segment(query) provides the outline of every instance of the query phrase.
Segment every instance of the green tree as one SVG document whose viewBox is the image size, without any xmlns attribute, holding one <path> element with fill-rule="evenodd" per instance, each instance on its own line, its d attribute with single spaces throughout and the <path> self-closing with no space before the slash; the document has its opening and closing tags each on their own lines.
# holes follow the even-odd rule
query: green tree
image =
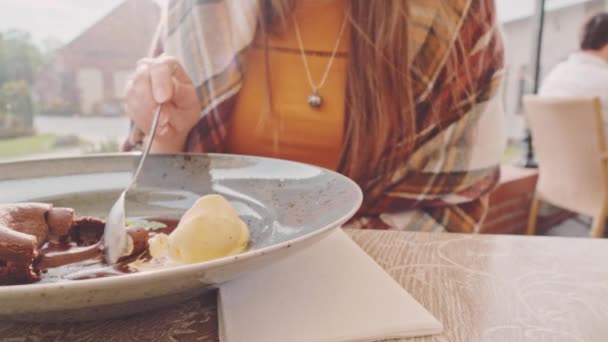
<svg viewBox="0 0 608 342">
<path fill-rule="evenodd" d="M 43 57 L 41 52 L 37 46 L 33 43 L 31 36 L 28 32 L 13 30 L 5 32 L 0 33 L 0 84 L 9 81 L 25 80 L 29 86 L 33 84 L 36 76 L 42 65 Z"/>
<path fill-rule="evenodd" d="M 31 94 L 30 87 L 24 80 L 19 80 L 15 81 L 8 81 L 0 85 L 0 108 L 5 108 L 4 112 L 8 115 L 13 114 L 19 119 L 24 127 L 22 128 L 29 128 L 33 127 L 33 116 L 34 108 Z"/>
<path fill-rule="evenodd" d="M 0 113 L 4 113 L 5 119 L 10 114 L 15 117 L 27 128 L 31 128 L 33 124 L 33 119 L 34 105 L 32 97 L 33 87 L 36 77 L 42 66 L 44 58 L 43 54 L 32 40 L 31 35 L 27 32 L 14 30 L 4 32 L 0 32 Z"/>
<path fill-rule="evenodd" d="M 52 62 L 56 51 L 64 45 L 62 41 L 50 36 L 43 39 L 40 44 L 41 47 L 40 50 L 42 54 L 43 62 L 45 64 Z"/>
</svg>

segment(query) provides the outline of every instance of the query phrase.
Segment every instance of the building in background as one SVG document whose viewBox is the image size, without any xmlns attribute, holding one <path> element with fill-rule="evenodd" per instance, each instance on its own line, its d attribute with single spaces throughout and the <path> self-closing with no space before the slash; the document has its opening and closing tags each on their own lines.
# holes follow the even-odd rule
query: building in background
<svg viewBox="0 0 608 342">
<path fill-rule="evenodd" d="M 522 97 L 528 91 L 532 81 L 531 69 L 529 65 L 532 55 L 534 32 L 533 6 L 535 1 L 529 0 L 518 1 L 506 0 L 496 0 L 500 10 L 502 5 L 503 9 L 500 13 L 506 42 L 506 53 L 507 57 L 506 78 L 503 97 L 505 106 L 508 137 L 516 141 L 521 140 L 524 133 L 525 122 L 523 114 Z M 548 0 L 546 10 L 542 47 L 540 77 L 541 81 L 553 67 L 579 48 L 579 35 L 583 24 L 591 16 L 602 11 L 608 11 L 608 0 Z"/>
<path fill-rule="evenodd" d="M 37 85 L 38 101 L 42 113 L 97 114 L 118 114 L 122 112 L 120 105 L 125 80 L 133 68 L 135 61 L 146 55 L 159 18 L 159 8 L 155 0 L 126 0 L 116 8 L 58 51 L 55 59 L 40 76 Z M 534 32 L 534 0 L 496 0 L 505 33 L 507 61 L 505 86 L 503 90 L 508 136 L 514 140 L 520 140 L 523 134 L 524 121 L 521 97 L 529 88 L 531 77 L 529 64 L 532 53 Z M 548 0 L 545 20 L 541 64 L 541 80 L 557 64 L 578 48 L 578 37 L 582 25 L 587 18 L 600 11 L 608 11 L 608 0 Z"/>
<path fill-rule="evenodd" d="M 39 105 L 41 113 L 55 113 L 93 115 L 118 115 L 122 113 L 121 101 L 126 81 L 137 60 L 147 55 L 154 32 L 159 21 L 160 9 L 154 0 L 126 0 L 70 42 L 57 51 L 52 63 L 48 65 L 40 75 L 36 84 Z"/>
</svg>

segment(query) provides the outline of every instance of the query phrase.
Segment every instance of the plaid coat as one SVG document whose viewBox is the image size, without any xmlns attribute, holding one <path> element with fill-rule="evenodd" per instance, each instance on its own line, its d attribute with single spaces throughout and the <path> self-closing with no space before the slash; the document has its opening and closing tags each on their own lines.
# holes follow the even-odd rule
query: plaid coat
<svg viewBox="0 0 608 342">
<path fill-rule="evenodd" d="M 445 230 L 459 232 L 476 232 L 486 212 L 487 195 L 499 179 L 499 163 L 504 145 L 502 126 L 503 114 L 498 94 L 503 72 L 503 46 L 497 22 L 493 0 L 408 0 L 409 11 L 408 26 L 409 49 L 407 58 L 409 63 L 418 125 L 415 151 L 391 174 L 378 170 L 377 177 L 359 183 L 366 195 L 364 206 L 352 224 L 359 227 L 419 230 Z M 184 150 L 190 152 L 224 152 L 229 120 L 242 83 L 244 60 L 244 53 L 253 40 L 257 23 L 257 0 L 171 0 L 165 5 L 153 54 L 166 53 L 176 57 L 183 65 L 197 87 L 202 110 L 200 120 L 190 133 Z M 124 149 L 130 149 L 139 143 L 141 136 L 135 129 Z"/>
</svg>

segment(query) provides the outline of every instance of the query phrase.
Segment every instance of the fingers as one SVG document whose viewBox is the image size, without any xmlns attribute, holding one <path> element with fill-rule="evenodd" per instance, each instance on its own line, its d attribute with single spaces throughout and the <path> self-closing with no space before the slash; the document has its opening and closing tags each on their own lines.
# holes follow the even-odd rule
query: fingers
<svg viewBox="0 0 608 342">
<path fill-rule="evenodd" d="M 179 117 L 174 116 L 170 117 L 170 124 L 179 132 L 185 132 L 190 130 L 200 117 L 200 106 L 194 85 L 191 83 L 183 83 L 175 80 L 174 85 L 174 98 L 172 102 L 178 111 L 180 111 L 182 115 Z"/>
<path fill-rule="evenodd" d="M 159 103 L 164 104 L 160 115 L 157 135 L 164 136 L 178 135 L 184 137 L 200 118 L 200 105 L 195 87 L 183 68 L 174 57 L 162 56 L 158 58 L 145 58 L 138 61 L 136 70 L 127 85 L 125 104 L 127 111 L 138 128 L 147 134 L 151 129 L 154 110 Z"/>
<path fill-rule="evenodd" d="M 164 55 L 156 59 L 159 64 L 166 64 L 174 77 L 179 81 L 185 83 L 192 83 L 192 81 L 188 75 L 183 67 L 176 58 L 168 55 Z"/>
<path fill-rule="evenodd" d="M 125 101 L 127 111 L 135 123 L 142 131 L 147 132 L 150 130 L 152 117 L 151 118 L 151 113 L 156 103 L 152 95 L 151 87 L 150 74 L 147 66 L 142 63 L 138 67 L 132 78 L 128 83 Z"/>
<path fill-rule="evenodd" d="M 175 92 L 173 79 L 175 78 L 178 82 L 185 83 L 192 83 L 190 79 L 183 68 L 174 57 L 166 56 L 162 56 L 157 59 L 149 66 L 151 78 L 153 95 L 157 103 L 163 103 L 173 98 Z"/>
<path fill-rule="evenodd" d="M 173 96 L 173 90 L 172 72 L 169 65 L 165 63 L 156 63 L 150 66 L 151 87 L 154 98 L 157 103 L 163 103 L 169 101 Z"/>
<path fill-rule="evenodd" d="M 153 58 L 146 57 L 141 59 L 136 62 L 136 66 L 139 67 L 142 65 L 148 65 L 148 66 L 154 63 L 155 59 Z"/>
<path fill-rule="evenodd" d="M 166 136 L 170 132 L 171 128 L 171 118 L 179 117 L 174 113 L 176 112 L 174 106 L 164 105 L 161 111 L 159 118 L 158 129 L 157 131 L 160 136 Z"/>
</svg>

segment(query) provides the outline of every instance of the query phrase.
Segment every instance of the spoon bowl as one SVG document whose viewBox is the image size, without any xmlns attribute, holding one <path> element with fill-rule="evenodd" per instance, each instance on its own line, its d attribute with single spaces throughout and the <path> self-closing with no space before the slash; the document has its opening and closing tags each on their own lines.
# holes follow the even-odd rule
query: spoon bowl
<svg viewBox="0 0 608 342">
<path fill-rule="evenodd" d="M 129 238 L 125 226 L 125 197 L 127 192 L 136 184 L 137 178 L 141 170 L 145 160 L 149 153 L 158 124 L 162 105 L 159 103 L 153 117 L 153 121 L 150 135 L 140 159 L 138 166 L 125 190 L 121 193 L 119 197 L 112 207 L 107 217 L 103 237 L 103 247 L 106 263 L 111 265 L 116 263 L 122 256 L 130 253 L 129 248 Z"/>
</svg>

